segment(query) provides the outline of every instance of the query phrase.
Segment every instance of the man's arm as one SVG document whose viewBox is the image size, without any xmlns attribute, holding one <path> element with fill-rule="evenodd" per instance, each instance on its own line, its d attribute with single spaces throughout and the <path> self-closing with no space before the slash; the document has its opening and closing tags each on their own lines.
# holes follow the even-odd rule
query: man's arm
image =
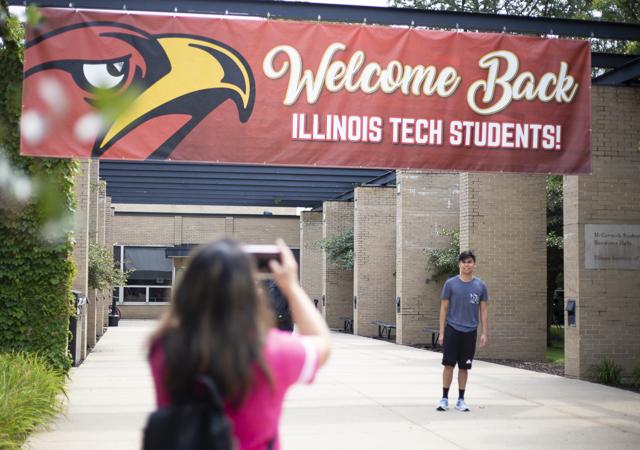
<svg viewBox="0 0 640 450">
<path fill-rule="evenodd" d="M 444 342 L 444 336 L 449 304 L 449 299 L 442 299 L 441 302 L 440 312 L 439 319 L 439 331 L 438 343 L 441 347 Z"/>
<path fill-rule="evenodd" d="M 484 347 L 488 341 L 488 301 L 480 301 L 480 318 L 482 330 L 482 333 L 480 337 L 480 347 Z"/>
</svg>

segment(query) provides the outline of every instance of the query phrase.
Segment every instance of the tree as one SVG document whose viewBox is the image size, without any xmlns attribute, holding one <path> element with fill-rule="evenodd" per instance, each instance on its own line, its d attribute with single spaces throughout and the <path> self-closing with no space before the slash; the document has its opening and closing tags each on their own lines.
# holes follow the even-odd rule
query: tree
<svg viewBox="0 0 640 450">
<path fill-rule="evenodd" d="M 629 23 L 640 23 L 640 2 L 636 0 L 391 0 L 392 6 L 449 11 L 501 14 L 534 17 L 562 18 L 584 20 L 600 19 L 605 21 Z M 640 46 L 638 42 L 620 41 L 605 39 L 590 39 L 593 51 L 602 52 L 636 54 L 640 53 Z"/>
</svg>

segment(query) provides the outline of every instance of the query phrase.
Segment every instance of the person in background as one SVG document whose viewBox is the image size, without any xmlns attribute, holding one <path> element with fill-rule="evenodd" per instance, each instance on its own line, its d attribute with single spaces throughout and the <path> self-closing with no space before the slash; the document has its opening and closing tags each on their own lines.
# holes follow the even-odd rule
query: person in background
<svg viewBox="0 0 640 450">
<path fill-rule="evenodd" d="M 288 331 L 293 331 L 294 327 L 293 322 L 289 308 L 289 302 L 278 287 L 277 283 L 272 279 L 267 279 L 264 284 L 264 288 L 271 302 L 275 314 L 276 326 L 279 330 Z"/>
<path fill-rule="evenodd" d="M 222 240 L 202 246 L 196 250 L 175 290 L 169 311 L 152 337 L 149 356 L 158 407 L 162 407 L 198 388 L 196 379 L 205 374 L 213 380 L 224 399 L 224 411 L 232 423 L 234 437 L 240 450 L 279 449 L 278 426 L 285 394 L 290 386 L 297 382 L 311 383 L 319 367 L 326 363 L 331 349 L 329 329 L 298 282 L 297 264 L 292 253 L 281 239 L 277 243 L 281 251 L 280 260 L 269 261 L 273 278 L 288 301 L 298 335 L 273 329 L 273 315 L 265 298 L 257 287 L 254 262 L 236 241 Z"/>
<path fill-rule="evenodd" d="M 453 376 L 454 367 L 458 364 L 458 379 L 459 395 L 455 408 L 460 411 L 469 411 L 464 398 L 468 376 L 475 353 L 477 329 L 480 322 L 482 329 L 480 340 L 480 347 L 487 345 L 488 323 L 488 294 L 486 284 L 481 280 L 473 276 L 473 272 L 476 266 L 476 256 L 470 251 L 461 252 L 458 258 L 459 274 L 447 280 L 442 288 L 440 314 L 439 343 L 443 348 L 443 395 L 437 407 L 438 412 L 448 410 L 448 395 Z"/>
</svg>

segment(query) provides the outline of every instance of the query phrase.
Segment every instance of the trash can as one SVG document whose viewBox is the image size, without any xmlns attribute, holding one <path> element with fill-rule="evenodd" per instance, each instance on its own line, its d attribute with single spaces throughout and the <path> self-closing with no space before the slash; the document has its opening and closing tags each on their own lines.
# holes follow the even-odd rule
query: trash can
<svg viewBox="0 0 640 450">
<path fill-rule="evenodd" d="M 70 317 L 69 327 L 72 337 L 69 341 L 68 347 L 71 355 L 74 366 L 78 366 L 84 358 L 83 345 L 86 345 L 87 299 L 85 295 L 78 291 L 73 290 L 73 294 L 75 299 L 76 315 Z"/>
<path fill-rule="evenodd" d="M 112 299 L 112 303 L 108 317 L 108 326 L 111 327 L 117 327 L 121 316 L 119 308 L 117 306 L 117 297 L 114 295 Z"/>
</svg>

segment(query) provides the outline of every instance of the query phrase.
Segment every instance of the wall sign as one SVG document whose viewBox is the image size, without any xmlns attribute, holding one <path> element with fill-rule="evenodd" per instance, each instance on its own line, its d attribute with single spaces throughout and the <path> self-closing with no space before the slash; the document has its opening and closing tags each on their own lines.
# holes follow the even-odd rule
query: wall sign
<svg viewBox="0 0 640 450">
<path fill-rule="evenodd" d="M 603 225 L 585 224 L 585 265 L 586 269 L 608 269 L 631 270 L 640 270 L 640 225 L 617 225 L 609 224 Z"/>
</svg>

